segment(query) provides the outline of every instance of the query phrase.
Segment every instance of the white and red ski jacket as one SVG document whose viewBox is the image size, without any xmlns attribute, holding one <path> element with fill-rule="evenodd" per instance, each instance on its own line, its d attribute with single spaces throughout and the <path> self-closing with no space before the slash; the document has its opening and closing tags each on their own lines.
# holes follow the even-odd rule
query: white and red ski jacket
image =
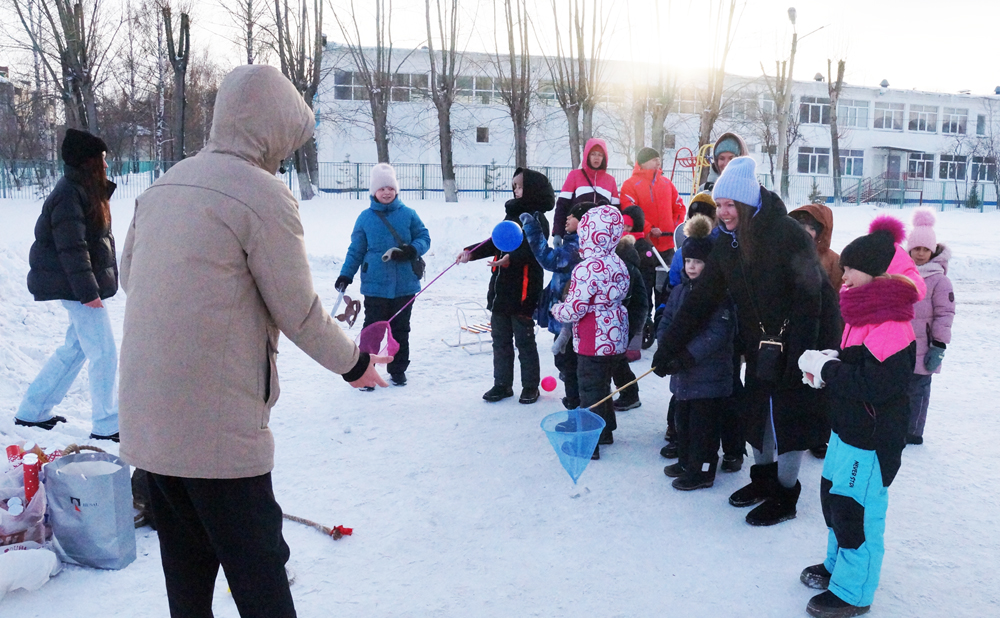
<svg viewBox="0 0 1000 618">
<path fill-rule="evenodd" d="M 571 170 L 557 198 L 552 231 L 552 235 L 565 236 L 565 221 L 572 207 L 581 202 L 592 202 L 620 207 L 619 194 L 616 180 L 607 171 L 608 151 L 604 140 L 597 138 L 591 138 L 586 143 L 580 168 Z M 595 170 L 588 166 L 589 154 L 595 148 L 600 148 L 605 156 L 601 169 Z"/>
</svg>

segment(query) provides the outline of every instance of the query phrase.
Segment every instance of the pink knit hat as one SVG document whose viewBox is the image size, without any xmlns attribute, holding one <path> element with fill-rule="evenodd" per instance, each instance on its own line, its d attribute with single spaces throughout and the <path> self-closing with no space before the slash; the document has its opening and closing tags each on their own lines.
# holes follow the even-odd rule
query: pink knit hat
<svg viewBox="0 0 1000 618">
<path fill-rule="evenodd" d="M 934 213 L 929 209 L 924 208 L 915 210 L 913 216 L 913 229 L 909 234 L 907 240 L 907 251 L 911 250 L 916 247 L 923 247 L 935 252 L 937 246 L 936 235 L 933 227 L 936 220 Z"/>
</svg>

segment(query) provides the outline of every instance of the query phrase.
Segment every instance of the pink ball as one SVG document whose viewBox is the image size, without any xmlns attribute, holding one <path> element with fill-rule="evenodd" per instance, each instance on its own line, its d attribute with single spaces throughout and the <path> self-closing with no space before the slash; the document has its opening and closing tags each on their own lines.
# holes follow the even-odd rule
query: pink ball
<svg viewBox="0 0 1000 618">
<path fill-rule="evenodd" d="M 541 380 L 541 388 L 546 391 L 549 392 L 553 391 L 557 386 L 557 382 L 555 378 L 551 376 L 547 376 Z"/>
</svg>

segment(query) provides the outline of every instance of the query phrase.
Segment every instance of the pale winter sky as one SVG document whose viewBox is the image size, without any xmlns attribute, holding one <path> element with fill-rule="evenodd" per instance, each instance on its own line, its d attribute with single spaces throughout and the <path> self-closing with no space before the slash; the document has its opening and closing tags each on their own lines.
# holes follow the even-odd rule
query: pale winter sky
<svg viewBox="0 0 1000 618">
<path fill-rule="evenodd" d="M 827 58 L 846 60 L 846 82 L 874 87 L 887 78 L 891 88 L 952 92 L 971 90 L 973 94 L 992 94 L 1000 82 L 1000 55 L 996 31 L 1000 23 L 1000 0 L 742 0 L 737 3 L 738 22 L 736 39 L 726 68 L 732 73 L 753 76 L 761 75 L 761 63 L 773 75 L 775 60 L 788 58 L 793 30 L 787 16 L 787 7 L 796 6 L 799 40 L 794 77 L 808 81 L 819 71 L 826 75 Z M 602 0 L 609 29 L 606 47 L 607 58 L 658 61 L 681 67 L 706 66 L 710 60 L 712 37 L 708 7 L 719 7 L 720 0 Z M 212 50 L 238 64 L 240 55 L 224 38 L 231 36 L 225 16 L 216 6 L 220 0 L 200 1 L 194 11 L 193 41 L 212 39 Z M 502 4 L 501 0 L 464 0 L 459 4 L 468 50 L 489 51 L 493 49 L 493 6 Z M 392 5 L 393 45 L 406 48 L 422 45 L 425 39 L 424 0 L 395 0 Z M 529 0 L 529 9 L 539 41 L 531 40 L 534 50 L 551 48 L 553 30 L 551 0 Z M 331 5 L 346 15 L 351 0 L 327 0 L 324 29 L 330 41 L 343 41 L 330 12 Z M 363 35 L 374 37 L 372 1 L 355 0 L 354 4 Z M 662 27 L 657 30 L 657 6 Z"/>
</svg>

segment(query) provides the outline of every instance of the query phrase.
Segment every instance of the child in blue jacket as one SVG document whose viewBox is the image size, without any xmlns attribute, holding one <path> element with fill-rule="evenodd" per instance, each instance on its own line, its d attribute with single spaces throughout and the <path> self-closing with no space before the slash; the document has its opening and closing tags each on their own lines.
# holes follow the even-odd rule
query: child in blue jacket
<svg viewBox="0 0 1000 618">
<path fill-rule="evenodd" d="M 658 367 L 654 358 L 654 372 L 662 377 L 671 373 L 670 387 L 674 402 L 679 461 L 665 468 L 663 473 L 675 479 L 671 486 L 684 491 L 710 487 L 714 484 L 718 460 L 718 451 L 721 432 L 721 420 L 733 390 L 733 348 L 736 329 L 735 309 L 731 300 L 727 299 L 715 311 L 707 323 L 674 362 Z M 709 218 L 699 214 L 688 220 L 684 230 L 687 237 L 682 247 L 685 264 L 682 283 L 674 287 L 667 301 L 658 326 L 658 338 L 665 335 L 676 313 L 698 281 L 712 247 L 711 233 L 713 225 Z"/>
<path fill-rule="evenodd" d="M 840 263 L 845 272 L 840 304 L 845 326 L 840 350 L 806 350 L 797 361 L 806 383 L 816 388 L 826 388 L 830 401 L 830 425 L 832 431 L 822 473 L 821 504 L 829 531 L 826 560 L 803 570 L 800 580 L 809 587 L 827 590 L 808 601 L 807 613 L 819 617 L 857 616 L 868 612 L 878 585 L 884 549 L 883 539 L 888 498 L 887 490 L 899 469 L 907 432 L 909 408 L 908 383 L 915 362 L 914 305 L 927 291 L 911 259 L 899 244 L 905 236 L 902 222 L 884 215 L 873 220 L 869 234 L 853 241 L 841 252 Z"/>
<path fill-rule="evenodd" d="M 394 170 L 389 164 L 379 163 L 372 168 L 370 186 L 370 207 L 359 215 L 351 235 L 351 243 L 339 277 L 335 283 L 335 288 L 342 293 L 352 282 L 356 272 L 361 269 L 361 292 L 364 296 L 365 326 L 389 319 L 415 296 L 422 289 L 414 268 L 417 259 L 428 251 L 430 246 L 429 232 L 415 211 L 402 203 L 398 196 L 398 185 Z M 405 372 L 409 364 L 409 345 L 411 304 L 390 323 L 392 337 L 399 343 L 399 350 L 387 367 L 392 384 L 399 386 L 406 385 Z M 396 234 L 402 242 L 397 244 Z"/>
</svg>

